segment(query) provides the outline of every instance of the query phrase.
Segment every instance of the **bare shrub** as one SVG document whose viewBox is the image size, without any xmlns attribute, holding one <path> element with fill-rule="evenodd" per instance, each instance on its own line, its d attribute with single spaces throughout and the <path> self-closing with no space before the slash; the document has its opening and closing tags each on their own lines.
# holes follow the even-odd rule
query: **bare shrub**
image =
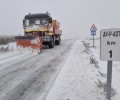
<svg viewBox="0 0 120 100">
<path fill-rule="evenodd" d="M 117 94 L 116 89 L 112 88 L 111 91 L 111 95 L 112 97 L 116 95 Z"/>
<path fill-rule="evenodd" d="M 83 52 L 87 53 L 85 54 L 90 54 L 92 52 L 88 49 L 85 49 Z"/>
<path fill-rule="evenodd" d="M 0 45 L 5 45 L 11 42 L 15 42 L 15 36 L 0 36 Z"/>
<path fill-rule="evenodd" d="M 98 79 L 98 82 L 95 82 L 98 88 L 99 87 L 100 89 L 106 87 L 106 83 L 104 83 Z"/>
<path fill-rule="evenodd" d="M 90 56 L 90 64 L 94 64 L 94 67 L 99 68 L 99 66 L 98 61 L 92 56 L 94 55 Z"/>
<path fill-rule="evenodd" d="M 90 44 L 85 42 L 86 41 L 82 41 L 83 45 L 85 46 L 85 50 L 83 52 L 87 53 L 85 54 L 90 54 L 91 51 L 89 50 L 90 46 Z"/>
<path fill-rule="evenodd" d="M 0 52 L 0 53 L 4 53 L 9 51 L 9 46 L 6 47 L 2 46 L 1 45 Z"/>
<path fill-rule="evenodd" d="M 102 73 L 103 72 L 98 71 L 101 77 L 106 78 L 106 74 Z"/>
<path fill-rule="evenodd" d="M 98 79 L 98 80 L 99 81 L 95 82 L 98 88 L 103 89 L 103 90 L 102 94 L 105 95 L 106 95 L 107 89 L 107 83 L 104 83 Z M 117 94 L 116 89 L 115 90 L 112 86 L 111 91 L 111 95 L 112 97 L 116 95 Z"/>
</svg>

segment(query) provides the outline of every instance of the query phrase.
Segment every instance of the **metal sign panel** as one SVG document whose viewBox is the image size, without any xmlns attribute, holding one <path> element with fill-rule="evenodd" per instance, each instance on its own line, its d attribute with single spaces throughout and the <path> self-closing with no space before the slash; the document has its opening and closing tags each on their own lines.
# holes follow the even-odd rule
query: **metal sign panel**
<svg viewBox="0 0 120 100">
<path fill-rule="evenodd" d="M 95 25 L 93 24 L 90 29 L 92 31 L 96 31 L 97 29 Z"/>
<path fill-rule="evenodd" d="M 96 35 L 96 31 L 97 29 L 95 25 L 93 24 L 90 29 L 91 33 L 91 35 Z"/>
<path fill-rule="evenodd" d="M 91 31 L 91 35 L 96 35 L 96 31 Z"/>
<path fill-rule="evenodd" d="M 100 59 L 104 61 L 112 61 L 112 60 L 116 61 L 120 61 L 120 28 L 115 28 L 117 29 L 105 29 L 101 30 L 100 35 Z"/>
</svg>

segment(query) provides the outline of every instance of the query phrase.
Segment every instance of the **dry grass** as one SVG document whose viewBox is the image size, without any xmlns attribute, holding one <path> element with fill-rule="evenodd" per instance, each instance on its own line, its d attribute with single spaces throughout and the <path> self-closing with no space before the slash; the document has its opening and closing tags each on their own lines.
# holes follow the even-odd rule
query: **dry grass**
<svg viewBox="0 0 120 100">
<path fill-rule="evenodd" d="M 95 82 L 98 88 L 103 89 L 103 91 L 104 92 L 100 93 L 106 95 L 107 89 L 107 83 L 104 83 L 98 79 L 98 82 Z M 111 91 L 111 95 L 112 97 L 116 95 L 117 94 L 116 89 L 115 90 L 112 86 Z"/>
</svg>

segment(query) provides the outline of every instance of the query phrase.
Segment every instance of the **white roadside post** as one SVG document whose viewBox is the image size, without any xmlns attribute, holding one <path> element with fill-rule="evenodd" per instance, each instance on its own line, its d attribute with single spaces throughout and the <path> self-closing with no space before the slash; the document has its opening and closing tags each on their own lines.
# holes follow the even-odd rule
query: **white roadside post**
<svg viewBox="0 0 120 100">
<path fill-rule="evenodd" d="M 101 30 L 100 35 L 100 58 L 102 61 L 106 61 L 108 62 L 107 65 L 107 89 L 106 98 L 107 100 L 111 100 L 111 89 L 112 73 L 112 61 L 119 61 L 120 59 L 120 28 L 116 28 L 114 29 L 105 29 Z"/>
<path fill-rule="evenodd" d="M 93 46 L 91 47 L 95 47 L 94 44 L 94 36 L 96 35 L 96 31 L 97 29 L 95 25 L 93 24 L 90 29 L 91 33 L 91 36 L 93 36 Z"/>
</svg>

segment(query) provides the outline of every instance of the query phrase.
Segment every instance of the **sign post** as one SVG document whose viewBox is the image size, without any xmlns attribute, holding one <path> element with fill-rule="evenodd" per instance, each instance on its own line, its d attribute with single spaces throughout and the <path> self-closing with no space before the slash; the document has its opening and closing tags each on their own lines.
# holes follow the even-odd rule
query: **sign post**
<svg viewBox="0 0 120 100">
<path fill-rule="evenodd" d="M 105 29 L 101 30 L 100 35 L 100 59 L 104 61 L 107 61 L 107 89 L 106 98 L 107 100 L 111 100 L 111 90 L 112 74 L 112 61 L 120 61 L 120 52 L 119 54 L 120 48 L 120 29 L 118 28 L 114 29 Z"/>
<path fill-rule="evenodd" d="M 107 100 L 111 100 L 111 87 L 112 75 L 112 61 L 108 61 L 107 68 L 107 89 L 106 98 Z"/>
<path fill-rule="evenodd" d="M 97 29 L 95 25 L 93 24 L 90 29 L 91 33 L 91 34 L 93 37 L 93 46 L 91 47 L 95 47 L 94 44 L 94 36 L 96 35 L 96 31 Z"/>
<path fill-rule="evenodd" d="M 94 46 L 94 34 L 93 36 L 93 48 Z"/>
</svg>

